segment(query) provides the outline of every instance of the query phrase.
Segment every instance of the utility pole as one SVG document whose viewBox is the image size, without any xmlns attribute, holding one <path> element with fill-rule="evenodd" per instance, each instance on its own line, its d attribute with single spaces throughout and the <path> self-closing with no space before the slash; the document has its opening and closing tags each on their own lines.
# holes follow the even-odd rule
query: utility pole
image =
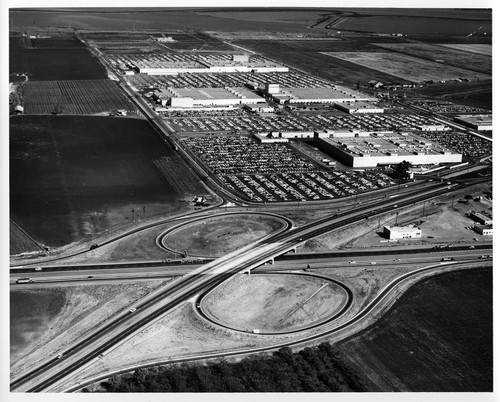
<svg viewBox="0 0 500 402">
<path fill-rule="evenodd" d="M 135 213 L 134 209 L 131 210 L 132 214 L 132 221 L 135 221 Z"/>
</svg>

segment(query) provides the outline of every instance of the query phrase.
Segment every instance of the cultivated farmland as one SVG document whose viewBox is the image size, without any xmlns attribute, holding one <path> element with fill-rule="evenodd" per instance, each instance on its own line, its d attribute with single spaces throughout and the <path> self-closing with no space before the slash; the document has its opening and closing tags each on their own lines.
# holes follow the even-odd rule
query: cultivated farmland
<svg viewBox="0 0 500 402">
<path fill-rule="evenodd" d="M 489 56 L 491 57 L 492 55 L 492 45 L 490 44 L 439 44 L 439 46 L 441 46 L 459 50 L 471 53 Z"/>
<path fill-rule="evenodd" d="M 105 69 L 99 62 L 86 48 L 76 48 L 57 49 L 51 48 L 35 49 L 17 48 L 11 47 L 9 55 L 9 69 L 10 73 L 17 72 L 27 72 L 30 80 L 36 80 L 40 81 L 51 80 L 78 80 L 107 79 L 107 74 Z"/>
<path fill-rule="evenodd" d="M 60 114 L 91 114 L 116 111 L 118 109 L 122 109 L 132 113 L 136 113 L 137 109 L 134 105 L 123 93 L 114 81 L 106 80 L 90 80 L 86 81 L 40 81 L 28 82 L 23 85 L 25 114 L 48 114 L 56 112 Z"/>
<path fill-rule="evenodd" d="M 426 280 L 409 289 L 386 315 L 365 331 L 338 344 L 345 354 L 372 381 L 369 391 L 457 392 L 491 392 L 493 388 L 492 272 L 491 267 L 443 274 Z"/>
<path fill-rule="evenodd" d="M 399 78 L 409 80 L 416 83 L 427 81 L 453 80 L 464 77 L 470 80 L 477 79 L 484 80 L 491 79 L 491 76 L 455 67 L 443 65 L 443 64 L 405 55 L 392 53 L 370 52 L 325 52 L 326 55 L 366 67 L 372 68 Z"/>
<path fill-rule="evenodd" d="M 154 161 L 161 157 L 170 156 L 173 151 L 162 143 L 155 135 L 149 124 L 141 119 L 133 119 L 86 116 L 25 116 L 11 117 L 10 122 L 10 194 L 11 216 L 36 240 L 51 246 L 58 246 L 84 238 L 89 239 L 112 227 L 121 226 L 160 214 L 168 213 L 169 208 L 179 205 L 175 191 L 155 165 Z"/>
<path fill-rule="evenodd" d="M 460 50 L 456 50 L 439 45 L 420 43 L 376 43 L 377 46 L 393 51 L 428 60 L 438 62 L 443 64 L 480 72 L 487 74 L 492 74 L 492 60 L 491 56 L 468 53 Z"/>
</svg>

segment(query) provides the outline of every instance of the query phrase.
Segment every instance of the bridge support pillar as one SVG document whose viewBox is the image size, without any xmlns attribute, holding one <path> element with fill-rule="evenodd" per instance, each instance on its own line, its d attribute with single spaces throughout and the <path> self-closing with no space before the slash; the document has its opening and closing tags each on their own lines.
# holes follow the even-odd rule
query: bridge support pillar
<svg viewBox="0 0 500 402">
<path fill-rule="evenodd" d="M 269 261 L 270 264 L 273 265 L 274 265 L 274 258 L 271 258 Z"/>
</svg>

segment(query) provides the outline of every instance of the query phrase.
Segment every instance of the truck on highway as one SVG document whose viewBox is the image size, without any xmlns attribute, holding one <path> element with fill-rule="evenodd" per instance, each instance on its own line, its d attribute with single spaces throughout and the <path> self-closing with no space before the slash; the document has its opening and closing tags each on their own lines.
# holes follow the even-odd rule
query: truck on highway
<svg viewBox="0 0 500 402">
<path fill-rule="evenodd" d="M 16 282 L 18 284 L 23 284 L 32 283 L 35 281 L 30 278 L 27 277 L 23 278 L 18 278 Z"/>
</svg>

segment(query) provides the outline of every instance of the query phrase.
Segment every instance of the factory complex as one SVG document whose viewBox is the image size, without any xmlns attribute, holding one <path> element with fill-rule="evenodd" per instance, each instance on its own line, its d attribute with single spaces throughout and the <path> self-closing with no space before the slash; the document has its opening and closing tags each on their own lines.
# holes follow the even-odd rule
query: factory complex
<svg viewBox="0 0 500 402">
<path fill-rule="evenodd" d="M 477 114 L 475 115 L 459 115 L 454 117 L 454 121 L 461 124 L 479 131 L 489 131 L 493 129 L 492 114 Z"/>
<path fill-rule="evenodd" d="M 357 137 L 337 135 L 333 138 L 319 138 L 317 144 L 323 150 L 346 165 L 357 168 L 370 168 L 382 165 L 396 164 L 405 161 L 409 162 L 415 165 L 425 165 L 443 163 L 460 163 L 462 159 L 462 154 L 450 150 L 436 143 L 412 133 L 403 133 L 389 132 L 387 133 L 361 133 Z"/>
<path fill-rule="evenodd" d="M 121 55 L 121 57 L 111 58 L 110 62 L 122 69 L 124 74 L 128 71 L 142 74 L 155 75 L 163 75 L 185 73 L 220 73 L 243 72 L 254 72 L 258 73 L 267 72 L 287 72 L 289 68 L 259 56 L 219 54 L 184 54 L 176 53 L 156 54 Z"/>
</svg>

